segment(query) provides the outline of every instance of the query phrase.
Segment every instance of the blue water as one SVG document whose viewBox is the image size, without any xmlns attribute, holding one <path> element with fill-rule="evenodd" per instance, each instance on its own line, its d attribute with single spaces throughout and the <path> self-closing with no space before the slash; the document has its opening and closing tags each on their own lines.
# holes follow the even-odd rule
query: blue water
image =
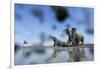
<svg viewBox="0 0 100 69">
<path fill-rule="evenodd" d="M 68 53 L 71 51 L 71 48 L 60 49 L 56 49 L 60 52 L 56 52 L 58 53 L 54 55 L 54 49 L 53 48 L 49 48 L 37 49 L 38 50 L 32 49 L 32 47 L 29 47 L 25 48 L 21 48 L 16 52 L 15 57 L 15 65 L 26 65 L 33 64 L 31 65 L 38 64 L 42 64 L 51 63 L 55 63 L 70 62 L 74 62 L 69 60 L 71 59 L 70 55 L 72 54 Z M 94 59 L 94 53 L 91 53 L 90 48 L 83 48 L 85 49 L 81 48 L 78 48 L 81 50 L 76 54 L 81 53 L 79 54 L 83 55 L 85 56 L 80 56 L 80 62 L 85 61 L 93 61 Z M 79 52 L 83 49 L 84 51 L 82 52 L 86 52 L 84 53 L 86 54 L 82 53 Z M 55 56 L 52 56 L 53 55 Z"/>
</svg>

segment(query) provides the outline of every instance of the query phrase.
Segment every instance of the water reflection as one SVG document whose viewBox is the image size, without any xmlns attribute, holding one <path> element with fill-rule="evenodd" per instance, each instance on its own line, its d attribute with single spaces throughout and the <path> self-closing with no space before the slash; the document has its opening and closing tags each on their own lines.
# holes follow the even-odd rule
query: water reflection
<svg viewBox="0 0 100 69">
<path fill-rule="evenodd" d="M 57 47 L 59 48 L 47 47 L 43 47 L 39 46 L 41 47 L 20 47 L 20 48 L 16 54 L 15 55 L 15 65 L 23 65 L 28 64 L 26 65 L 31 64 L 38 64 L 51 63 L 55 63 L 68 62 L 72 62 L 87 61 L 93 61 L 94 59 L 93 55 L 94 57 L 94 51 L 91 50 L 95 49 L 93 47 L 87 48 L 81 48 L 75 47 L 61 48 Z"/>
<path fill-rule="evenodd" d="M 57 38 L 57 46 L 62 46 L 62 45 L 66 46 L 66 43 L 68 39 L 68 35 L 67 37 L 63 30 L 66 28 L 70 28 L 75 27 L 77 28 L 79 33 L 83 35 L 84 35 L 85 38 L 84 43 L 90 43 L 88 44 L 94 43 L 94 10 L 93 8 L 77 7 L 60 6 L 42 5 L 24 4 L 20 4 L 16 3 L 14 7 L 15 13 L 14 12 L 15 28 L 15 44 L 14 48 L 15 48 L 14 52 L 15 54 L 14 58 L 15 65 L 19 65 L 34 64 L 52 63 L 70 62 L 88 61 L 90 61 L 94 59 L 94 47 L 88 48 L 76 48 L 72 47 L 62 48 L 53 48 L 53 42 L 50 37 L 51 36 L 55 36 L 53 37 Z M 50 45 L 50 47 L 43 47 L 43 45 Z M 25 46 L 29 46 L 27 47 L 23 47 L 23 45 Z M 94 46 L 93 44 L 92 46 Z"/>
</svg>

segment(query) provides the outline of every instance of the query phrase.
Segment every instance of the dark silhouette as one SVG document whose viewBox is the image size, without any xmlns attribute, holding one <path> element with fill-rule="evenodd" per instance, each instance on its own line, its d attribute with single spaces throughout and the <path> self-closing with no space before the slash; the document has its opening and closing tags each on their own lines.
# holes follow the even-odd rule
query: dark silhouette
<svg viewBox="0 0 100 69">
<path fill-rule="evenodd" d="M 59 40 L 55 37 L 54 36 L 50 36 L 50 37 L 54 42 L 53 47 L 61 47 L 66 46 L 66 43 L 61 41 L 62 40 Z"/>
<path fill-rule="evenodd" d="M 62 22 L 63 21 L 69 17 L 69 14 L 67 10 L 63 7 L 57 6 L 51 6 L 53 10 L 58 21 Z"/>
<path fill-rule="evenodd" d="M 72 45 L 74 45 L 78 46 L 80 43 L 80 41 L 82 46 L 84 43 L 84 39 L 83 35 L 82 35 L 79 33 L 78 33 L 76 28 L 74 26 L 71 30 L 72 34 L 71 33 Z"/>
</svg>

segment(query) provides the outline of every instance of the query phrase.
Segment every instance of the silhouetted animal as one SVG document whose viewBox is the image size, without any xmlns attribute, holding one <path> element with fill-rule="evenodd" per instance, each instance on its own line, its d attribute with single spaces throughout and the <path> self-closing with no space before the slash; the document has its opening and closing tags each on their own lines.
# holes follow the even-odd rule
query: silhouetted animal
<svg viewBox="0 0 100 69">
<path fill-rule="evenodd" d="M 57 46 L 57 47 L 61 46 L 61 47 L 66 45 L 64 41 L 63 43 L 60 39 L 59 41 L 56 37 L 51 36 L 50 38 L 54 41 L 53 47 Z"/>
<path fill-rule="evenodd" d="M 79 45 L 81 41 L 81 45 L 85 44 L 84 43 L 84 39 L 83 34 L 82 36 L 79 32 L 75 31 L 77 30 L 74 26 L 71 30 L 71 33 L 72 45 Z"/>
<path fill-rule="evenodd" d="M 80 44 L 81 41 L 81 44 L 84 44 L 84 39 L 83 35 L 82 35 L 75 30 L 78 30 L 74 27 L 71 29 L 68 28 L 63 31 L 68 35 L 68 37 L 67 44 L 78 45 Z"/>
<path fill-rule="evenodd" d="M 71 30 L 68 28 L 63 31 L 67 34 L 65 35 L 69 35 L 68 36 L 67 44 L 71 44 L 72 42 L 71 34 Z"/>
</svg>

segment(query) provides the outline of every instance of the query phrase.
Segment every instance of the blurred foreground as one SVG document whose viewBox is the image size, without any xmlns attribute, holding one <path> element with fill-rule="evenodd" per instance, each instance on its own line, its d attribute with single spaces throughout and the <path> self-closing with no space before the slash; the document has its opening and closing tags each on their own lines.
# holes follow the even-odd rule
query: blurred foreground
<svg viewBox="0 0 100 69">
<path fill-rule="evenodd" d="M 15 65 L 26 65 L 39 64 L 54 63 L 70 62 L 74 62 L 89 61 L 93 61 L 94 59 L 94 44 L 86 44 L 82 46 L 81 45 L 77 47 L 77 46 L 60 47 L 44 46 L 25 46 L 27 47 L 15 45 L 15 60 L 14 58 L 15 62 Z"/>
</svg>

